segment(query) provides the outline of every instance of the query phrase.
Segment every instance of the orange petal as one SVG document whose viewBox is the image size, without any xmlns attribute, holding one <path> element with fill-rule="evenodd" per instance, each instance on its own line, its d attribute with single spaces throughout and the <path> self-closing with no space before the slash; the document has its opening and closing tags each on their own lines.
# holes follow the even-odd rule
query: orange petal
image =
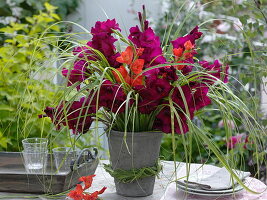
<svg viewBox="0 0 267 200">
<path fill-rule="evenodd" d="M 176 57 L 180 58 L 183 54 L 183 48 L 178 47 L 180 48 L 175 48 L 173 49 L 173 53 Z"/>
<path fill-rule="evenodd" d="M 138 48 L 136 49 L 137 55 L 138 57 L 142 55 L 144 50 L 144 48 Z"/>
<path fill-rule="evenodd" d="M 186 65 L 178 65 L 177 68 L 178 70 L 182 70 Z"/>
<path fill-rule="evenodd" d="M 75 190 L 77 193 L 83 193 L 83 189 L 81 185 L 79 184 L 77 184 Z"/>
<path fill-rule="evenodd" d="M 130 77 L 125 67 L 122 65 L 123 66 L 119 66 L 121 67 L 117 69 L 123 78 L 125 82 L 129 84 L 130 82 Z M 118 72 L 112 71 L 113 74 L 117 82 L 118 83 L 122 83 L 122 80 L 121 79 L 117 73 Z"/>
<path fill-rule="evenodd" d="M 135 74 L 140 74 L 142 72 L 144 64 L 144 59 L 136 59 L 131 65 L 130 67 L 131 71 Z"/>
<path fill-rule="evenodd" d="M 122 56 L 120 56 L 116 58 L 116 61 L 120 63 L 124 63 L 124 60 Z"/>
<path fill-rule="evenodd" d="M 181 70 L 187 65 L 175 65 L 174 67 L 179 70 Z M 185 61 L 179 61 L 176 63 L 183 63 Z"/>
<path fill-rule="evenodd" d="M 143 85 L 143 76 L 141 75 L 139 76 L 138 77 L 131 80 L 131 86 L 134 86 L 132 87 L 139 85 Z"/>
<path fill-rule="evenodd" d="M 117 56 L 116 61 L 120 63 L 124 63 L 128 65 L 130 65 L 132 63 L 133 55 L 133 50 L 131 46 L 128 46 L 125 51 L 120 54 L 122 55 L 118 57 Z"/>
<path fill-rule="evenodd" d="M 184 53 L 185 60 L 186 59 L 193 57 L 193 55 L 191 53 L 187 52 L 188 53 Z"/>
<path fill-rule="evenodd" d="M 194 46 L 191 42 L 190 40 L 186 41 L 184 44 L 185 50 L 190 50 L 194 48 Z"/>
</svg>

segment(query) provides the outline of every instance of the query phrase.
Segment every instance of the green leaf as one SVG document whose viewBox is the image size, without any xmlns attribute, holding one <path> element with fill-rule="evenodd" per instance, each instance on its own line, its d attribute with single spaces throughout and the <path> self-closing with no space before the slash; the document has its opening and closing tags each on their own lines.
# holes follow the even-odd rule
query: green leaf
<svg viewBox="0 0 267 200">
<path fill-rule="evenodd" d="M 53 13 L 51 13 L 51 16 L 57 20 L 60 20 L 60 18 L 57 14 Z"/>
<path fill-rule="evenodd" d="M 4 104 L 0 104 L 0 111 L 11 111 L 9 112 L 14 111 L 14 108 L 13 108 L 9 106 Z"/>
<path fill-rule="evenodd" d="M 44 3 L 46 4 L 44 4 L 47 11 L 49 12 L 53 12 L 58 8 L 52 5 L 47 2 Z"/>
<path fill-rule="evenodd" d="M 1 28 L 0 31 L 1 32 L 12 34 L 14 34 L 14 29 L 8 26 L 7 27 Z"/>
<path fill-rule="evenodd" d="M 35 22 L 35 19 L 31 17 L 26 17 L 26 19 L 25 17 L 26 21 L 32 24 L 36 23 Z"/>
<path fill-rule="evenodd" d="M 3 147 L 5 150 L 7 148 L 7 144 L 11 142 L 10 141 L 7 137 L 4 137 L 3 133 L 0 129 L 0 147 Z"/>
</svg>

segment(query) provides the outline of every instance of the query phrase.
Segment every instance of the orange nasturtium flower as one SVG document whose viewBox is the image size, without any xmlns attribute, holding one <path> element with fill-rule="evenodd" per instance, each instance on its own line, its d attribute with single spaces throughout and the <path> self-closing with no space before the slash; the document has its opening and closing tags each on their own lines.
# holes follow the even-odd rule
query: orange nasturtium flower
<svg viewBox="0 0 267 200">
<path fill-rule="evenodd" d="M 117 57 L 116 60 L 117 62 L 128 65 L 130 71 L 128 72 L 124 65 L 120 66 L 120 68 L 117 68 L 117 69 L 123 78 L 126 83 L 132 86 L 141 85 L 143 84 L 143 76 L 141 75 L 138 76 L 138 74 L 142 73 L 142 72 L 144 65 L 144 60 L 142 59 L 134 59 L 134 54 L 133 47 L 129 46 L 128 46 L 125 51 L 121 53 L 121 56 Z M 136 49 L 136 57 L 141 56 L 144 50 L 143 48 L 140 48 Z M 120 83 L 122 82 L 120 78 L 116 72 L 114 71 L 113 70 L 113 74 L 117 82 Z"/>
</svg>

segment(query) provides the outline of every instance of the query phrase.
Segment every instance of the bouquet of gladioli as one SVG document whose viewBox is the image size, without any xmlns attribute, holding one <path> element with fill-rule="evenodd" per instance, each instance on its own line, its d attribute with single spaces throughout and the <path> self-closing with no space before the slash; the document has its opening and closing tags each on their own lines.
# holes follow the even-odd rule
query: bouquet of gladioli
<svg viewBox="0 0 267 200">
<path fill-rule="evenodd" d="M 149 25 L 144 13 L 139 13 L 140 26 L 130 28 L 127 39 L 120 33 L 121 29 L 114 19 L 102 22 L 98 21 L 91 30 L 92 38 L 86 45 L 74 47 L 73 52 L 75 59 L 71 68 L 63 68 L 62 73 L 67 79 L 67 86 L 72 90 L 77 88 L 77 94 L 68 101 L 64 100 L 54 108 L 48 106 L 45 110 L 46 116 L 50 117 L 58 129 L 63 125 L 72 130 L 74 134 L 87 132 L 95 119 L 103 120 L 111 129 L 121 131 L 161 131 L 167 133 L 174 133 L 183 134 L 187 132 L 197 111 L 210 104 L 211 100 L 209 89 L 216 90 L 215 86 L 228 82 L 228 65 L 223 66 L 217 59 L 212 63 L 205 61 L 199 61 L 196 57 L 199 51 L 196 42 L 202 35 L 197 26 L 188 34 L 172 41 L 166 46 L 161 46 L 160 39 Z M 115 43 L 121 43 L 121 52 L 116 48 Z"/>
</svg>

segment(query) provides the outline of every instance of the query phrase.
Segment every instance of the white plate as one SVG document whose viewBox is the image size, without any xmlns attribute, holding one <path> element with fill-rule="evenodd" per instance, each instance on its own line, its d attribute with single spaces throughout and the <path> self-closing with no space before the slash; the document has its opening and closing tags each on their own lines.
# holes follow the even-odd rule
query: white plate
<svg viewBox="0 0 267 200">
<path fill-rule="evenodd" d="M 191 188 L 180 184 L 178 182 L 177 187 L 180 189 L 186 192 L 186 191 L 191 192 L 205 194 L 214 194 L 218 195 L 223 194 L 233 194 L 238 192 L 244 189 L 243 188 L 243 187 L 239 185 L 237 185 L 234 189 L 233 191 L 233 189 L 219 190 L 204 190 L 195 188 Z"/>
<path fill-rule="evenodd" d="M 179 188 L 183 190 L 195 192 L 199 192 L 203 193 L 212 194 L 214 193 L 215 194 L 232 193 L 239 192 L 239 191 L 244 189 L 241 185 L 237 185 L 234 189 L 233 191 L 233 189 L 217 190 L 205 190 L 197 188 L 192 188 L 188 186 L 184 185 L 181 185 L 178 181 L 177 184 L 178 188 Z"/>
</svg>

